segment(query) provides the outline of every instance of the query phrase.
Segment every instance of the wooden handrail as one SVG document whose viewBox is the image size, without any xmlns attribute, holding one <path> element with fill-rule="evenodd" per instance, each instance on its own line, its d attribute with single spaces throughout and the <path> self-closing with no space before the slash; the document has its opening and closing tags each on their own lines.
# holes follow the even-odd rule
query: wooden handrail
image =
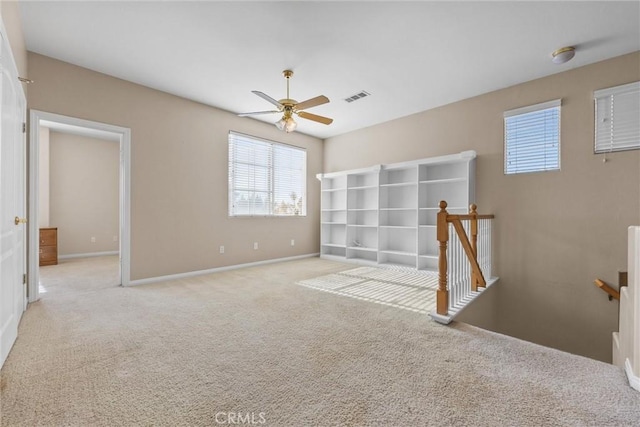
<svg viewBox="0 0 640 427">
<path fill-rule="evenodd" d="M 610 302 L 614 297 L 616 300 L 620 300 L 620 292 L 616 290 L 609 285 L 607 283 L 600 279 L 596 279 L 594 282 L 596 286 L 597 286 L 601 289 L 608 294 Z"/>
<path fill-rule="evenodd" d="M 475 204 L 471 204 L 469 214 L 463 215 L 455 214 L 451 215 L 446 211 L 447 201 L 440 201 L 439 206 L 440 210 L 437 214 L 437 239 L 439 243 L 439 271 L 436 312 L 441 315 L 448 315 L 448 309 L 449 294 L 448 283 L 447 258 L 447 249 L 449 238 L 449 229 L 448 224 L 451 223 L 458 237 L 469 262 L 471 267 L 471 290 L 476 292 L 478 287 L 486 287 L 486 281 L 477 260 L 477 249 L 478 219 L 493 219 L 495 215 L 479 215 Z M 470 221 L 470 226 L 471 242 L 469 239 L 462 224 L 463 220 Z"/>
<path fill-rule="evenodd" d="M 447 220 L 448 222 L 452 222 L 454 220 L 462 220 L 483 219 L 493 219 L 495 216 L 492 214 L 486 214 L 473 216 L 472 214 L 448 214 Z M 471 207 L 475 206 L 475 204 L 472 204 Z"/>
</svg>

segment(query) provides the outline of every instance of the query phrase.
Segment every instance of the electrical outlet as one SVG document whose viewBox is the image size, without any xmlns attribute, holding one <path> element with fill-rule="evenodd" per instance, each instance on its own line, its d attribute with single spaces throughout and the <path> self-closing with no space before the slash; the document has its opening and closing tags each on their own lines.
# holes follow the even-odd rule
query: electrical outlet
<svg viewBox="0 0 640 427">
<path fill-rule="evenodd" d="M 113 242 L 117 242 L 118 241 L 118 237 L 119 236 L 115 235 L 113 237 Z"/>
<path fill-rule="evenodd" d="M 253 250 L 258 250 L 258 242 L 254 242 L 253 248 L 255 249 Z"/>
<path fill-rule="evenodd" d="M 295 246 L 295 240 L 293 239 L 291 239 L 291 244 L 290 242 L 291 246 Z"/>
<path fill-rule="evenodd" d="M 92 236 L 90 239 L 91 243 L 96 243 L 96 237 Z"/>
<path fill-rule="evenodd" d="M 225 252 L 225 248 L 224 246 L 220 246 L 219 248 L 219 252 L 220 254 L 224 254 Z"/>
</svg>

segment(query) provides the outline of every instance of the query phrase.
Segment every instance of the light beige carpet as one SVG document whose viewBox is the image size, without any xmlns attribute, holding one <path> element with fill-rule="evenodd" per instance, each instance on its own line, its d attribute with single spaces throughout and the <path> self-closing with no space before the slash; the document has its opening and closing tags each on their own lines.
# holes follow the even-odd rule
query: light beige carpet
<svg viewBox="0 0 640 427">
<path fill-rule="evenodd" d="M 5 426 L 34 426 L 241 425 L 310 426 L 640 426 L 640 395 L 629 387 L 621 370 L 611 365 L 513 339 L 462 324 L 443 327 L 422 314 L 298 286 L 295 282 L 354 268 L 348 265 L 313 258 L 129 288 L 92 284 L 89 261 L 80 265 L 78 275 L 70 268 L 24 315 L 17 341 L 0 374 L 0 425 Z"/>
<path fill-rule="evenodd" d="M 409 310 L 419 313 L 428 314 L 436 309 L 436 292 L 438 288 L 438 277 L 437 272 L 412 270 L 407 268 L 383 268 L 363 266 L 339 272 L 304 280 L 297 282 L 301 286 L 376 303 Z"/>
</svg>

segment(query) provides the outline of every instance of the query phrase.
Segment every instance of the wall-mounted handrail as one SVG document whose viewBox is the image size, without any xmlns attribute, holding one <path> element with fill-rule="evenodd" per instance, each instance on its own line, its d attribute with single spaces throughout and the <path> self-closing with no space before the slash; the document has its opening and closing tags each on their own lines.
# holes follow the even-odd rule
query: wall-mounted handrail
<svg viewBox="0 0 640 427">
<path fill-rule="evenodd" d="M 495 215 L 481 215 L 477 213 L 477 207 L 474 203 L 470 207 L 469 214 L 449 214 L 446 209 L 448 204 L 445 200 L 439 203 L 440 210 L 437 214 L 437 239 L 439 243 L 439 271 L 436 314 L 441 315 L 447 315 L 451 306 L 462 302 L 473 292 L 477 292 L 479 287 L 486 287 L 485 273 L 491 275 L 491 221 Z M 483 254 L 482 267 L 478 260 L 478 237 L 481 233 L 481 246 Z M 452 238 L 455 242 L 455 247 L 450 247 L 449 242 Z M 450 267 L 454 268 L 453 272 L 449 271 Z M 455 231 L 455 235 L 451 235 L 451 231 Z M 452 253 L 448 256 L 448 252 Z"/>
<path fill-rule="evenodd" d="M 609 298 L 610 301 L 615 298 L 616 300 L 620 300 L 620 292 L 616 290 L 601 279 L 596 279 L 594 282 L 596 286 L 597 286 L 601 289 L 608 294 Z"/>
</svg>

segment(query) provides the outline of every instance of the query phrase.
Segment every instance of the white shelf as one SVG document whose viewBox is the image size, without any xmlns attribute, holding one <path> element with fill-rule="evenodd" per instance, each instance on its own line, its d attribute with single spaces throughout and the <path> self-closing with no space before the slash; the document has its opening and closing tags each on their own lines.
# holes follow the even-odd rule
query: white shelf
<svg viewBox="0 0 640 427">
<path fill-rule="evenodd" d="M 346 248 L 346 245 L 331 243 L 324 243 L 321 245 L 325 247 L 338 248 Z"/>
<path fill-rule="evenodd" d="M 380 253 L 388 254 L 401 255 L 406 256 L 410 256 L 415 257 L 417 254 L 413 252 L 400 251 L 394 250 L 379 250 Z"/>
<path fill-rule="evenodd" d="M 366 185 L 368 186 L 364 186 L 350 187 L 347 189 L 351 190 L 363 190 L 376 189 L 379 187 L 376 185 Z"/>
<path fill-rule="evenodd" d="M 365 247 L 359 246 L 361 247 L 355 246 L 350 246 L 346 249 L 361 251 L 370 252 L 376 252 L 379 250 L 376 248 Z"/>
<path fill-rule="evenodd" d="M 380 184 L 380 187 L 398 187 L 411 186 L 415 186 L 416 184 L 416 182 L 399 182 L 401 183 L 396 183 Z"/>
<path fill-rule="evenodd" d="M 378 210 L 383 211 L 414 211 L 417 209 L 414 207 L 410 207 L 392 208 L 384 208 L 382 207 Z"/>
<path fill-rule="evenodd" d="M 320 224 L 325 225 L 348 225 L 344 222 L 323 222 Z"/>
<path fill-rule="evenodd" d="M 468 207 L 457 207 L 447 206 L 446 210 L 450 213 L 451 210 L 468 210 Z M 440 207 L 420 207 L 419 210 L 434 210 L 439 211 L 440 209 Z"/>
<path fill-rule="evenodd" d="M 346 213 L 346 209 L 342 208 L 340 209 L 321 209 L 322 212 L 336 212 L 345 211 Z"/>
<path fill-rule="evenodd" d="M 343 188 L 335 188 L 323 189 L 320 191 L 327 193 L 342 191 L 343 191 L 347 189 L 346 187 L 341 187 Z"/>
<path fill-rule="evenodd" d="M 376 208 L 351 208 L 347 210 L 350 211 L 378 211 L 378 209 Z"/>
<path fill-rule="evenodd" d="M 417 228 L 414 226 L 409 226 L 391 225 L 381 225 L 378 227 L 388 229 L 411 229 L 415 230 Z"/>
<path fill-rule="evenodd" d="M 462 182 L 466 180 L 466 178 L 464 177 L 459 177 L 455 178 L 435 179 L 430 180 L 426 180 L 420 181 L 420 184 L 444 184 L 449 183 Z"/>
<path fill-rule="evenodd" d="M 370 228 L 376 228 L 379 226 L 377 225 L 370 224 L 372 225 L 366 224 L 346 224 L 350 227 Z"/>
<path fill-rule="evenodd" d="M 435 228 L 438 226 L 434 225 L 419 225 L 419 228 L 427 228 L 432 229 L 430 228 Z"/>
</svg>

